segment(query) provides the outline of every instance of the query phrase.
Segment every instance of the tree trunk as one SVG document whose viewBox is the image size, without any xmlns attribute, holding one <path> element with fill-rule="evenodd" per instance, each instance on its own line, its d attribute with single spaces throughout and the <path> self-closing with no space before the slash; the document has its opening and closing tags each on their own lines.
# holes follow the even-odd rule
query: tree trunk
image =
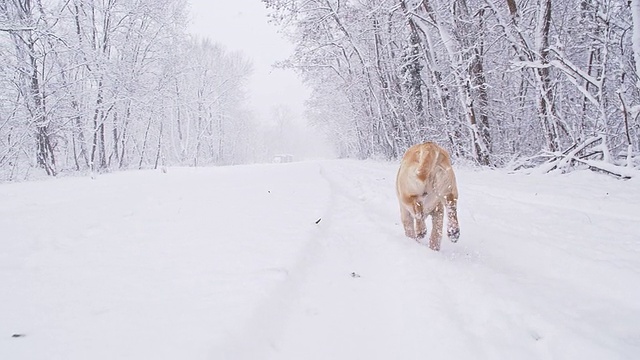
<svg viewBox="0 0 640 360">
<path fill-rule="evenodd" d="M 161 121 L 160 125 L 160 129 L 159 132 L 157 148 L 155 161 L 154 164 L 154 169 L 157 169 L 159 161 L 161 157 L 162 140 L 163 132 L 163 124 Z"/>
<path fill-rule="evenodd" d="M 42 166 L 48 175 L 56 176 L 55 159 L 50 137 L 49 125 L 49 121 L 46 114 L 45 101 L 39 82 L 39 74 L 37 61 L 34 54 L 35 48 L 35 42 L 30 39 L 28 44 L 31 67 L 31 95 L 34 101 L 34 122 L 36 127 L 37 159 L 38 165 Z"/>
<path fill-rule="evenodd" d="M 407 26 L 409 30 L 408 49 L 406 49 L 404 59 L 405 87 L 407 92 L 409 108 L 412 110 L 413 122 L 410 127 L 417 133 L 412 135 L 419 135 L 421 131 L 425 126 L 425 120 L 422 86 L 423 81 L 422 76 L 422 70 L 423 66 L 421 62 L 422 58 L 420 50 L 420 45 L 421 41 L 419 35 L 416 25 L 411 15 L 409 14 L 405 0 L 399 0 L 399 5 L 403 11 Z"/>
<path fill-rule="evenodd" d="M 103 152 L 104 150 L 104 118 L 103 120 L 104 113 L 101 109 L 103 101 L 102 89 L 103 83 L 101 78 L 98 84 L 98 93 L 93 118 L 93 139 L 90 160 L 92 171 L 106 168 L 106 162 L 103 162 L 104 156 Z"/>
<path fill-rule="evenodd" d="M 144 137 L 140 158 L 138 169 L 142 169 L 143 164 L 148 140 L 148 138 L 152 122 L 151 120 L 151 116 L 148 120 L 148 122 Z"/>
<path fill-rule="evenodd" d="M 633 57 L 636 76 L 636 87 L 640 90 L 640 0 L 629 0 L 628 3 L 629 4 L 632 16 L 632 39 Z"/>
<path fill-rule="evenodd" d="M 548 150 L 553 152 L 559 150 L 559 142 L 556 121 L 556 117 L 551 86 L 551 78 L 549 64 L 549 34 L 551 23 L 551 0 L 539 0 L 538 12 L 538 22 L 536 32 L 536 46 L 538 55 L 542 66 L 537 69 L 538 81 L 538 111 L 547 144 Z"/>
<path fill-rule="evenodd" d="M 423 1 L 423 9 L 430 12 L 429 15 L 437 29 L 442 39 L 451 63 L 459 99 L 464 111 L 464 115 L 470 127 L 472 140 L 472 150 L 476 161 L 482 165 L 490 165 L 489 148 L 485 137 L 482 133 L 485 126 L 488 130 L 488 119 L 484 120 L 487 124 L 479 124 L 476 106 L 471 89 L 471 79 L 475 71 L 475 82 L 483 82 L 484 76 L 482 72 L 482 66 L 476 65 L 475 70 L 471 68 L 464 68 L 462 61 L 463 57 L 469 57 L 468 51 L 475 48 L 464 35 L 469 31 L 467 23 L 461 24 L 456 24 L 457 36 L 449 32 L 440 21 L 438 13 L 430 5 L 428 1 Z M 456 0 L 456 4 L 454 17 L 469 19 L 465 0 Z M 481 113 L 486 112 L 486 109 L 482 109 Z M 477 65 L 479 60 L 475 60 Z M 481 87 L 487 85 L 483 83 Z"/>
<path fill-rule="evenodd" d="M 477 93 L 477 108 L 480 112 L 478 122 L 478 135 L 481 139 L 481 143 L 485 145 L 486 149 L 482 149 L 479 145 L 475 147 L 479 155 L 481 165 L 489 165 L 490 161 L 489 156 L 492 151 L 492 143 L 488 113 L 489 109 L 489 105 L 488 86 L 485 75 L 483 58 L 484 54 L 484 26 L 483 22 L 484 10 L 480 10 L 477 14 L 479 21 L 479 35 L 476 44 L 473 48 L 471 55 L 470 70 L 470 75 L 472 86 Z"/>
</svg>

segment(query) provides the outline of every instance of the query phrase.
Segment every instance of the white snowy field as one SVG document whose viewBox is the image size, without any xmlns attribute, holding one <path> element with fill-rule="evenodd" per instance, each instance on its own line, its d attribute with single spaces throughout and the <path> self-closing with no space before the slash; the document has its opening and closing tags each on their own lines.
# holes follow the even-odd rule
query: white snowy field
<svg viewBox="0 0 640 360">
<path fill-rule="evenodd" d="M 90 178 L 68 178 L 0 185 L 0 359 L 84 359 L 630 359 L 640 359 L 640 180 L 623 181 L 590 172 L 578 172 L 567 175 L 510 175 L 505 172 L 456 168 L 460 192 L 459 215 L 462 236 L 456 245 L 444 239 L 441 253 L 403 236 L 394 189 L 396 164 L 370 161 L 321 161 L 313 162 L 210 168 L 170 168 L 167 174 L 156 171 L 122 172 Z"/>
</svg>

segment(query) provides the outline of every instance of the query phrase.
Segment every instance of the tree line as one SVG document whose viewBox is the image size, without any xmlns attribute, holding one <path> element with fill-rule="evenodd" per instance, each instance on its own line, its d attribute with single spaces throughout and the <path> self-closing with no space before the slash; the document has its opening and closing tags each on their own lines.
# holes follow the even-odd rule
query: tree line
<svg viewBox="0 0 640 360">
<path fill-rule="evenodd" d="M 296 44 L 296 52 L 279 66 L 296 68 L 313 90 L 308 116 L 332 135 L 339 153 L 343 156 L 398 158 L 411 144 L 432 139 L 448 148 L 457 158 L 468 159 L 480 165 L 499 166 L 518 163 L 523 166 L 564 161 L 595 165 L 597 161 L 638 167 L 637 153 L 640 142 L 640 0 L 377 0 L 262 0 L 271 12 L 271 17 Z"/>
<path fill-rule="evenodd" d="M 197 165 L 204 164 L 227 164 L 248 161 L 256 157 L 256 126 L 247 108 L 246 84 L 252 70 L 251 62 L 239 53 L 231 52 L 207 39 L 199 39 L 187 34 L 188 4 L 182 0 L 0 0 L 0 155 L 0 177 L 4 180 L 22 178 L 35 171 L 43 171 L 52 176 L 65 171 L 107 171 L 111 169 L 156 167 L 165 164 Z"/>
</svg>

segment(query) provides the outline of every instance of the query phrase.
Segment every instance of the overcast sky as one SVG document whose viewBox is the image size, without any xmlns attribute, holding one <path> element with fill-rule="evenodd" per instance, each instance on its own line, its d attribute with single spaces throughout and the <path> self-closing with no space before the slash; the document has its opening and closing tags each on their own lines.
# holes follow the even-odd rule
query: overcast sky
<svg viewBox="0 0 640 360">
<path fill-rule="evenodd" d="M 279 105 L 287 105 L 295 114 L 301 114 L 304 100 L 308 97 L 309 92 L 302 84 L 293 71 L 271 68 L 274 62 L 285 59 L 293 50 L 293 45 L 279 34 L 276 26 L 267 22 L 267 11 L 260 0 L 189 0 L 191 4 L 191 12 L 190 31 L 194 34 L 208 38 L 223 45 L 230 50 L 240 50 L 253 62 L 254 72 L 249 87 L 252 104 L 256 116 L 260 119 L 270 120 L 272 106 Z"/>
</svg>

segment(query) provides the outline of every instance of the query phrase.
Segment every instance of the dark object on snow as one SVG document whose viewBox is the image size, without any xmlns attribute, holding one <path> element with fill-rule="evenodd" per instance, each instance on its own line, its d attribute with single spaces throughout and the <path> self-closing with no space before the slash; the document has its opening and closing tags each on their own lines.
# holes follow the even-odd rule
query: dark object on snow
<svg viewBox="0 0 640 360">
<path fill-rule="evenodd" d="M 318 224 L 321 220 L 321 218 L 320 218 L 314 222 L 316 223 L 314 224 Z"/>
<path fill-rule="evenodd" d="M 354 272 L 352 272 L 351 275 L 351 277 L 355 278 L 359 278 L 362 277 L 358 274 Z"/>
<path fill-rule="evenodd" d="M 13 334 L 12 337 L 13 338 L 17 338 L 24 337 L 27 335 L 23 334 L 15 333 L 17 334 Z"/>
</svg>

